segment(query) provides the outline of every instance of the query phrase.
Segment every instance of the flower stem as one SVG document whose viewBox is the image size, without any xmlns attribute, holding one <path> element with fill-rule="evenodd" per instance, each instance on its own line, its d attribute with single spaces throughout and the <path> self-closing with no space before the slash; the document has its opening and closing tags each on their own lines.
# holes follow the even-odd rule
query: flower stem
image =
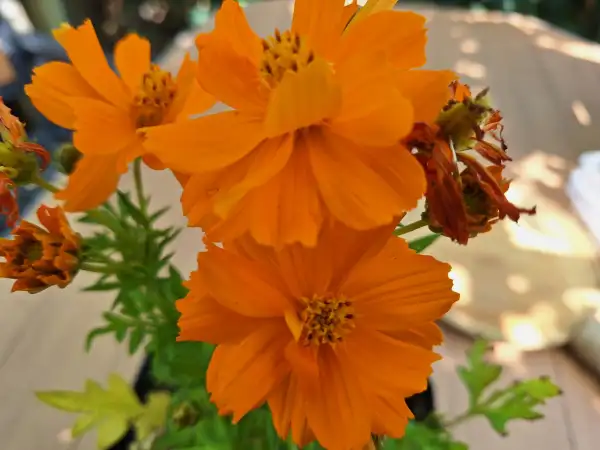
<svg viewBox="0 0 600 450">
<path fill-rule="evenodd" d="M 428 225 L 426 221 L 422 219 L 419 220 L 414 222 L 396 229 L 394 232 L 395 235 L 398 236 L 405 234 L 423 227 Z"/>
<path fill-rule="evenodd" d="M 90 272 L 106 274 L 110 274 L 114 273 L 114 270 L 109 267 L 101 265 L 96 265 L 89 263 L 84 262 L 79 266 L 80 270 L 84 270 Z"/>
<path fill-rule="evenodd" d="M 450 420 L 443 424 L 443 427 L 446 429 L 457 426 L 458 425 L 467 420 L 471 419 L 475 414 L 470 410 Z"/>
<path fill-rule="evenodd" d="M 60 189 L 43 179 L 42 177 L 38 176 L 39 177 L 35 177 L 35 178 L 32 182 L 38 186 L 52 193 L 57 193 Z"/>
<path fill-rule="evenodd" d="M 144 192 L 142 174 L 142 168 L 141 164 L 142 162 L 141 158 L 137 158 L 134 163 L 134 176 L 135 188 L 138 200 L 139 206 L 145 217 L 147 214 L 147 204 Z"/>
</svg>

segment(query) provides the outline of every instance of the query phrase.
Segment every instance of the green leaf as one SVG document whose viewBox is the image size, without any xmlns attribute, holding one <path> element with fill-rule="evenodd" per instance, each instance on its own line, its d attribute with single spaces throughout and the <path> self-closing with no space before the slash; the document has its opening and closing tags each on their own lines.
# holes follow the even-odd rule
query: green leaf
<svg viewBox="0 0 600 450">
<path fill-rule="evenodd" d="M 421 253 L 434 243 L 441 235 L 439 234 L 429 234 L 429 235 L 409 241 L 409 247 L 417 253 Z"/>
<path fill-rule="evenodd" d="M 97 447 L 102 450 L 111 448 L 116 443 L 127 433 L 129 426 L 128 417 L 121 414 L 115 414 L 108 417 L 104 417 L 97 425 Z"/>
<path fill-rule="evenodd" d="M 79 412 L 85 409 L 87 398 L 84 393 L 69 391 L 56 391 L 44 391 L 36 392 L 35 394 L 38 399 L 44 403 L 57 409 L 69 412 Z"/>
<path fill-rule="evenodd" d="M 153 223 L 158 219 L 163 216 L 166 212 L 170 210 L 170 207 L 168 206 L 163 208 L 162 208 L 152 214 L 149 219 L 150 223 Z"/>
<path fill-rule="evenodd" d="M 515 383 L 507 388 L 498 391 L 491 395 L 489 400 L 482 405 L 479 409 L 481 414 L 486 417 L 495 431 L 502 435 L 508 435 L 506 426 L 508 422 L 519 419 L 524 420 L 538 420 L 545 416 L 536 409 L 548 400 L 561 394 L 561 389 L 546 377 L 538 378 Z"/>
<path fill-rule="evenodd" d="M 100 327 L 92 329 L 86 336 L 85 345 L 85 352 L 89 352 L 95 339 L 100 336 L 106 334 L 113 332 L 115 330 L 110 326 L 103 326 L 105 327 Z"/>
<path fill-rule="evenodd" d="M 122 231 L 122 226 L 117 217 L 105 210 L 100 209 L 96 209 L 88 210 L 84 214 L 79 220 L 80 222 L 85 223 L 101 225 L 106 227 L 115 233 L 118 233 Z"/>
<path fill-rule="evenodd" d="M 502 366 L 486 362 L 484 356 L 487 350 L 488 346 L 487 342 L 483 341 L 477 341 L 467 353 L 467 367 L 458 367 L 458 374 L 463 383 L 467 388 L 469 396 L 469 403 L 471 408 L 475 407 L 486 389 L 499 378 L 502 372 Z"/>
<path fill-rule="evenodd" d="M 109 281 L 99 281 L 83 289 L 83 291 L 103 291 L 116 290 L 120 289 L 121 285 L 121 283 L 117 281 L 107 282 Z"/>
<path fill-rule="evenodd" d="M 125 218 L 130 217 L 138 224 L 144 226 L 148 225 L 149 220 L 142 212 L 130 199 L 130 195 L 121 191 L 117 191 L 117 199 L 121 217 Z"/>
<path fill-rule="evenodd" d="M 161 429 L 165 426 L 167 418 L 167 412 L 171 402 L 171 397 L 169 393 L 165 392 L 154 392 L 149 395 L 148 400 L 141 415 L 136 418 L 134 422 L 138 439 L 139 440 L 144 440 L 154 432 Z"/>
<path fill-rule="evenodd" d="M 163 342 L 155 349 L 152 370 L 154 377 L 160 382 L 177 386 L 200 385 L 204 383 L 206 372 L 212 353 L 214 347 L 209 344 L 198 342 L 180 342 L 172 340 Z"/>
<path fill-rule="evenodd" d="M 36 396 L 46 404 L 65 411 L 84 413 L 78 417 L 72 428 L 72 436 L 79 436 L 94 427 L 98 429 L 98 449 L 108 449 L 122 437 L 135 420 L 139 418 L 145 411 L 132 389 L 126 381 L 118 375 L 112 373 L 109 377 L 107 388 L 103 389 L 98 383 L 92 380 L 87 381 L 83 392 L 59 391 L 37 392 Z"/>
<path fill-rule="evenodd" d="M 132 356 L 138 350 L 146 335 L 144 328 L 134 328 L 131 333 L 129 339 L 129 352 Z"/>
</svg>

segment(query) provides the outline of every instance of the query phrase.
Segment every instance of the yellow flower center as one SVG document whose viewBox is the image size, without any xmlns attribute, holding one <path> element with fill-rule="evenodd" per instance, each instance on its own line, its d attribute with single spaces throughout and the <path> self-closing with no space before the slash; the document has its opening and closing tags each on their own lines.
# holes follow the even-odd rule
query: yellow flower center
<svg viewBox="0 0 600 450">
<path fill-rule="evenodd" d="M 282 34 L 276 29 L 274 35 L 269 37 L 263 41 L 263 54 L 261 64 L 261 73 L 266 82 L 272 87 L 279 83 L 287 71 L 296 72 L 309 65 L 314 59 L 314 54 L 299 35 L 288 30 Z"/>
<path fill-rule="evenodd" d="M 319 296 L 314 296 L 310 299 L 306 298 L 301 299 L 305 306 L 300 316 L 302 324 L 302 329 L 299 341 L 301 344 L 307 346 L 325 344 L 334 344 L 342 341 L 345 336 L 354 329 L 354 310 L 351 303 L 345 297 Z"/>
<path fill-rule="evenodd" d="M 149 72 L 144 74 L 140 88 L 134 98 L 134 113 L 137 128 L 160 125 L 163 121 L 168 110 L 172 103 L 176 93 L 176 84 L 169 72 L 162 70 L 159 66 L 152 64 Z"/>
</svg>

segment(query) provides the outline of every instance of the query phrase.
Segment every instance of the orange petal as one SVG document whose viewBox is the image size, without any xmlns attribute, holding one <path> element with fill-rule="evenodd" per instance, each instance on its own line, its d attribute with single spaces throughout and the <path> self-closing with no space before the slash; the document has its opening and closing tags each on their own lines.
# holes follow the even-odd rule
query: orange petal
<svg viewBox="0 0 600 450">
<path fill-rule="evenodd" d="M 358 143 L 375 146 L 389 146 L 395 144 L 412 130 L 413 122 L 413 105 L 400 92 L 395 85 L 390 72 L 385 65 L 381 65 L 382 70 L 378 70 L 371 56 L 367 58 L 354 58 L 351 62 L 340 67 L 336 75 L 342 85 L 343 93 L 342 108 L 339 115 L 331 122 L 332 131 Z"/>
<path fill-rule="evenodd" d="M 452 291 L 452 281 L 448 276 L 450 265 L 435 260 L 432 256 L 419 255 L 409 249 L 405 241 L 397 238 L 391 238 L 381 254 L 365 262 L 356 268 L 343 287 L 344 291 L 354 299 L 357 312 L 369 326 L 384 331 L 390 331 L 406 329 L 441 318 L 458 298 L 458 294 Z"/>
<path fill-rule="evenodd" d="M 431 350 L 412 343 L 397 340 L 376 330 L 362 326 L 354 330 L 346 339 L 346 344 L 340 351 L 340 358 L 346 362 L 349 370 L 357 374 L 363 382 L 364 388 L 369 390 L 371 395 L 379 395 L 386 397 L 396 394 L 406 397 L 425 390 L 427 385 L 427 379 L 432 371 L 431 364 L 441 358 Z M 371 370 L 377 366 L 377 370 Z M 401 373 L 401 378 L 397 375 Z"/>
<path fill-rule="evenodd" d="M 364 230 L 387 224 L 403 212 L 415 206 L 418 199 L 411 196 L 404 198 L 400 195 L 375 171 L 360 157 L 361 149 L 357 150 L 355 144 L 336 135 L 323 133 L 322 135 L 312 135 L 310 145 L 310 159 L 314 175 L 324 202 L 332 214 L 339 220 L 354 229 Z"/>
<path fill-rule="evenodd" d="M 272 273 L 260 265 L 239 257 L 230 252 L 211 245 L 206 253 L 201 253 L 198 258 L 199 273 L 207 290 L 214 296 L 216 300 L 224 306 L 242 315 L 259 318 L 264 317 L 282 317 L 285 310 L 289 308 L 289 304 L 287 300 L 277 287 L 277 280 Z"/>
<path fill-rule="evenodd" d="M 371 420 L 368 401 L 366 397 L 364 388 L 355 371 L 339 360 L 335 352 L 329 347 L 321 348 L 319 357 L 320 381 L 317 391 L 306 400 L 307 408 L 308 422 L 318 441 L 324 448 L 340 450 L 345 449 L 363 449 L 371 439 Z"/>
<path fill-rule="evenodd" d="M 232 46 L 224 39 L 220 39 L 216 36 L 210 36 L 199 52 L 197 77 L 200 85 L 206 92 L 213 96 L 219 101 L 235 109 L 260 116 L 266 107 L 268 96 L 268 90 L 261 80 L 258 67 L 247 57 L 236 52 Z"/>
<path fill-rule="evenodd" d="M 189 54 L 186 54 L 176 78 L 177 88 L 176 94 L 164 122 L 169 123 L 178 120 L 184 120 L 189 119 L 191 115 L 203 113 L 215 104 L 215 99 L 203 90 L 196 79 L 197 63 L 191 60 Z"/>
<path fill-rule="evenodd" d="M 214 202 L 214 209 L 215 213 L 222 217 L 226 217 L 234 205 L 235 205 L 252 189 L 262 185 L 267 182 L 283 169 L 287 163 L 292 153 L 293 148 L 294 136 L 291 134 L 275 138 L 266 140 L 256 147 L 252 154 L 252 160 L 248 167 L 247 172 L 245 177 L 229 189 L 220 191 L 215 197 Z"/>
<path fill-rule="evenodd" d="M 352 0 L 354 1 L 350 4 L 345 5 L 344 8 L 342 15 L 342 22 L 346 28 L 350 22 L 358 11 L 359 10 L 359 6 L 357 0 Z"/>
<path fill-rule="evenodd" d="M 219 37 L 226 39 L 236 52 L 241 55 L 246 57 L 256 65 L 257 65 L 262 54 L 262 48 L 261 39 L 252 29 L 248 23 L 243 9 L 236 0 L 225 0 L 220 9 L 215 16 L 215 29 L 213 33 Z"/>
<path fill-rule="evenodd" d="M 379 53 L 388 57 L 395 67 L 407 69 L 421 66 L 426 63 L 425 49 L 426 39 L 425 20 L 423 16 L 411 12 L 399 11 L 382 11 L 368 16 L 349 27 L 342 37 L 336 58 L 339 62 L 370 53 L 374 54 Z"/>
<path fill-rule="evenodd" d="M 84 211 L 95 208 L 107 200 L 115 191 L 121 174 L 117 170 L 118 154 L 98 156 L 84 155 L 80 161 L 78 161 L 74 172 L 69 176 L 69 180 L 65 189 L 54 195 L 56 199 L 64 201 L 64 210 L 68 212 L 73 212 Z"/>
<path fill-rule="evenodd" d="M 110 104 L 98 100 L 86 98 L 73 98 L 70 102 L 76 115 L 75 132 L 73 142 L 76 148 L 84 154 L 97 155 L 103 155 L 118 152 L 138 141 L 141 143 L 141 139 L 136 132 L 135 126 L 127 114 Z"/>
<path fill-rule="evenodd" d="M 280 248 L 284 245 L 299 242 L 308 246 L 314 246 L 323 217 L 321 203 L 314 179 L 311 173 L 306 152 L 295 150 L 285 168 L 264 184 L 252 190 L 238 202 L 237 206 L 231 211 L 226 219 L 208 231 L 217 241 L 233 239 L 241 233 L 248 231 L 261 244 Z"/>
<path fill-rule="evenodd" d="M 180 332 L 178 340 L 207 342 L 215 344 L 236 343 L 241 341 L 255 330 L 269 324 L 271 319 L 255 319 L 240 315 L 218 303 L 213 297 L 196 292 L 193 273 L 192 280 L 189 284 L 191 291 L 185 298 L 177 301 L 177 308 L 181 315 L 178 322 Z"/>
<path fill-rule="evenodd" d="M 308 445 L 314 438 L 311 431 L 308 426 L 302 393 L 299 388 L 298 375 L 290 374 L 279 386 L 272 391 L 268 398 L 268 402 L 272 415 L 274 427 L 281 439 L 287 439 L 291 429 L 292 440 L 302 447 Z"/>
<path fill-rule="evenodd" d="M 397 85 L 404 96 L 412 102 L 414 109 L 414 122 L 418 122 L 433 123 L 442 109 L 450 98 L 450 91 L 447 86 L 458 77 L 454 72 L 445 70 L 440 71 L 428 70 L 415 70 L 411 71 L 401 71 L 397 73 L 396 78 Z"/>
<path fill-rule="evenodd" d="M 81 26 L 74 28 L 68 25 L 64 25 L 53 32 L 54 37 L 65 49 L 72 63 L 85 80 L 95 89 L 98 94 L 119 108 L 127 110 L 130 104 L 131 97 L 122 81 L 110 68 L 101 47 L 92 24 L 90 20 L 86 20 Z"/>
<path fill-rule="evenodd" d="M 257 120 L 250 116 L 242 115 L 234 111 L 229 111 L 224 113 L 212 114 L 196 119 L 168 125 L 148 128 L 144 130 L 146 137 L 144 145 L 147 150 L 155 154 L 168 168 L 186 173 L 205 173 L 225 167 L 236 162 L 252 151 L 264 138 L 262 126 Z"/>
<path fill-rule="evenodd" d="M 142 83 L 144 74 L 150 70 L 151 54 L 150 41 L 135 34 L 129 34 L 117 42 L 114 52 L 115 64 L 122 79 L 129 89 L 132 95 L 136 94 Z"/>
<path fill-rule="evenodd" d="M 266 400 L 269 395 L 289 373 L 289 366 L 283 356 L 283 350 L 289 341 L 290 337 L 284 324 L 280 321 L 273 322 L 257 329 L 239 344 L 225 344 L 218 346 L 213 355 L 207 374 L 207 390 L 211 395 L 211 399 L 217 406 L 221 413 L 234 414 L 232 419 L 235 424 L 247 413 L 251 410 L 260 407 Z"/>
<path fill-rule="evenodd" d="M 340 109 L 342 99 L 340 86 L 335 81 L 332 70 L 328 62 L 322 59 L 317 59 L 298 72 L 288 72 L 276 88 L 272 92 L 265 119 L 265 127 L 267 136 L 271 137 L 283 134 L 312 125 L 318 124 L 327 118 L 334 117 Z"/>
<path fill-rule="evenodd" d="M 347 22 L 343 22 L 346 16 L 344 6 L 345 0 L 330 0 L 326 1 L 318 0 L 299 0 L 295 1 L 294 15 L 291 29 L 307 39 L 308 46 L 312 49 L 320 56 L 328 58 L 332 55 L 334 50 L 337 46 L 342 32 Z"/>
<path fill-rule="evenodd" d="M 100 98 L 96 92 L 70 63 L 58 62 L 50 62 L 35 68 L 33 72 L 32 83 L 25 87 L 25 91 L 30 98 L 35 107 L 51 121 L 63 127 L 72 129 L 75 118 L 71 106 L 68 102 L 69 97 L 79 97 Z"/>
</svg>

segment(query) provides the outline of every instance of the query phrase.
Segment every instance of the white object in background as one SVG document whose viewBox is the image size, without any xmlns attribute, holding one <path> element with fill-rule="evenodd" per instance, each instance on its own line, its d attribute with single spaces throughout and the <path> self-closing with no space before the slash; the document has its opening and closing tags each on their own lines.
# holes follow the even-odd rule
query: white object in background
<svg viewBox="0 0 600 450">
<path fill-rule="evenodd" d="M 571 174 L 569 178 L 566 190 L 574 208 L 593 236 L 600 248 L 600 151 L 593 151 L 582 154 L 579 159 L 579 165 Z"/>
</svg>

